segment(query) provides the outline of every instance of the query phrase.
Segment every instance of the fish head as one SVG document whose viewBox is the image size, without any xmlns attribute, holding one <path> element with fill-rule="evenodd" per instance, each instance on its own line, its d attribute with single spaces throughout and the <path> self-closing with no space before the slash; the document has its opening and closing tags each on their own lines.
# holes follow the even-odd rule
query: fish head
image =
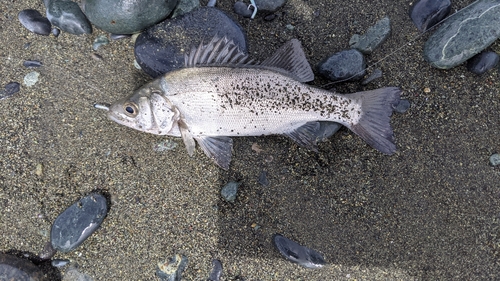
<svg viewBox="0 0 500 281">
<path fill-rule="evenodd" d="M 153 83 L 149 83 L 137 90 L 131 95 L 114 103 L 109 107 L 108 118 L 122 125 L 144 132 L 160 135 L 178 135 L 172 132 L 177 126 L 177 122 L 179 118 L 179 114 L 177 110 L 158 88 L 152 87 Z"/>
</svg>

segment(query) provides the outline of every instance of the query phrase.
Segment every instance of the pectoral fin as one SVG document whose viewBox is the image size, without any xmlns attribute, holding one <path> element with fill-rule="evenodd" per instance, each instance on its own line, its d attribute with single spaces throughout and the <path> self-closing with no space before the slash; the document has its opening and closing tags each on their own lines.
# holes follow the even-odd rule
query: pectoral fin
<svg viewBox="0 0 500 281">
<path fill-rule="evenodd" d="M 228 137 L 197 137 L 196 139 L 198 143 L 207 156 L 215 161 L 215 163 L 225 170 L 229 169 L 229 165 L 231 160 L 232 154 L 232 139 Z"/>
<path fill-rule="evenodd" d="M 178 120 L 178 127 L 180 131 L 183 140 L 189 155 L 190 156 L 192 157 L 194 153 L 195 146 L 195 142 L 194 138 L 186 124 L 182 120 Z"/>
</svg>

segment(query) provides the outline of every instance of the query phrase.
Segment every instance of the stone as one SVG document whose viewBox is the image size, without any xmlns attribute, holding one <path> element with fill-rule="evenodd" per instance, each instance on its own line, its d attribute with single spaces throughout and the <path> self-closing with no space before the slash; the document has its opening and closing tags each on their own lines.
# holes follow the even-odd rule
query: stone
<svg viewBox="0 0 500 281">
<path fill-rule="evenodd" d="M 68 252 L 73 250 L 85 241 L 91 234 L 97 230 L 106 216 L 108 209 L 107 201 L 105 197 L 96 193 L 92 193 L 72 205 L 57 217 L 52 226 L 50 238 L 53 247 L 59 251 L 64 252 Z"/>
<path fill-rule="evenodd" d="M 156 272 L 161 281 L 180 281 L 182 272 L 184 271 L 187 266 L 188 260 L 184 255 L 181 256 L 177 254 L 173 257 L 168 259 L 164 262 L 158 263 L 158 267 Z"/>
<path fill-rule="evenodd" d="M 451 0 L 421 0 L 415 2 L 410 8 L 409 15 L 415 25 L 420 31 L 425 32 L 436 24 L 443 20 L 449 14 L 451 10 Z"/>
<path fill-rule="evenodd" d="M 479 0 L 462 9 L 447 19 L 429 38 L 424 47 L 424 58 L 434 67 L 442 69 L 449 69 L 462 63 L 480 52 L 492 44 L 500 35 L 500 2 L 497 0 Z"/>
<path fill-rule="evenodd" d="M 219 260 L 215 259 L 213 259 L 212 262 L 212 270 L 207 281 L 219 281 L 223 270 L 222 264 Z"/>
<path fill-rule="evenodd" d="M 494 154 L 492 154 L 489 159 L 490 163 L 492 166 L 496 166 L 500 165 L 500 154 L 496 153 Z"/>
<path fill-rule="evenodd" d="M 467 68 L 469 71 L 474 73 L 480 75 L 497 66 L 499 61 L 499 56 L 498 54 L 494 52 L 489 51 L 487 52 L 482 52 L 476 55 L 467 61 Z"/>
<path fill-rule="evenodd" d="M 354 49 L 350 49 L 339 52 L 327 58 L 320 63 L 318 69 L 319 73 L 332 81 L 357 80 L 361 79 L 365 74 L 366 65 L 364 57 L 362 53 Z"/>
<path fill-rule="evenodd" d="M 23 62 L 23 66 L 29 68 L 34 68 L 41 67 L 43 65 L 40 61 L 34 60 L 28 60 Z"/>
<path fill-rule="evenodd" d="M 134 51 L 136 60 L 141 68 L 148 74 L 154 78 L 170 71 L 184 67 L 184 54 L 194 46 L 198 46 L 203 39 L 206 44 L 216 35 L 224 36 L 234 41 L 237 46 L 245 53 L 247 49 L 246 44 L 246 38 L 242 28 L 232 20 L 224 13 L 217 8 L 207 7 L 201 7 L 181 17 L 164 21 L 143 31 L 138 37 L 135 43 Z"/>
<path fill-rule="evenodd" d="M 129 34 L 136 33 L 166 18 L 173 10 L 176 7 L 178 0 L 83 0 L 82 5 L 85 14 L 92 24 L 107 32 L 119 34 Z"/>
<path fill-rule="evenodd" d="M 273 243 L 282 256 L 289 260 L 302 266 L 308 268 L 319 268 L 323 267 L 326 263 L 322 255 L 314 250 L 301 245 L 279 234 L 275 234 L 273 237 Z"/>
<path fill-rule="evenodd" d="M 224 186 L 221 190 L 221 194 L 225 200 L 229 202 L 234 203 L 237 194 L 238 188 L 241 184 L 242 183 L 236 182 L 230 182 Z"/>
<path fill-rule="evenodd" d="M 29 260 L 23 259 L 12 255 L 0 253 L 0 280 L 21 280 L 38 281 L 42 281 L 47 280 L 45 275 L 43 271 Z"/>
<path fill-rule="evenodd" d="M 82 11 L 77 3 L 71 1 L 65 0 L 44 0 L 46 7 L 46 15 L 50 22 L 55 26 L 59 27 L 61 30 L 75 35 L 88 34 L 92 33 L 92 27 L 89 21 L 85 15 Z"/>
<path fill-rule="evenodd" d="M 4 86 L 4 89 L 0 91 L 0 100 L 7 98 L 11 96 L 20 91 L 20 84 L 16 82 L 10 82 Z"/>
<path fill-rule="evenodd" d="M 255 0 L 256 5 L 258 9 L 258 11 L 264 11 L 273 12 L 277 10 L 281 7 L 286 3 L 286 0 Z"/>
<path fill-rule="evenodd" d="M 405 99 L 401 99 L 397 105 L 393 106 L 393 110 L 396 112 L 401 113 L 405 113 L 411 106 L 410 102 L 409 101 Z"/>
<path fill-rule="evenodd" d="M 92 48 L 95 52 L 96 51 L 102 46 L 109 44 L 109 42 L 108 38 L 104 35 L 100 35 L 98 36 L 97 36 L 93 43 Z"/>
<path fill-rule="evenodd" d="M 35 72 L 37 71 L 33 71 L 25 75 L 23 81 L 25 86 L 30 87 L 34 85 L 38 82 L 38 78 L 40 74 L 41 73 Z"/>
<path fill-rule="evenodd" d="M 354 34 L 351 38 L 349 42 L 350 47 L 356 49 L 361 52 L 365 54 L 370 54 L 387 39 L 390 33 L 391 29 L 390 24 L 390 20 L 388 17 L 384 17 L 384 18 L 378 21 L 374 26 L 370 27 L 364 35 Z"/>
<path fill-rule="evenodd" d="M 370 75 L 361 82 L 362 85 L 366 85 L 377 79 L 382 77 L 382 70 L 378 69 L 375 69 Z"/>
<path fill-rule="evenodd" d="M 248 8 L 250 6 L 241 1 L 236 1 L 233 7 L 234 12 L 237 14 L 246 18 L 250 18 L 252 16 L 253 12 L 253 10 Z"/>
<path fill-rule="evenodd" d="M 18 13 L 18 18 L 21 24 L 27 29 L 32 32 L 36 34 L 48 36 L 51 31 L 51 24 L 49 20 L 41 15 L 39 11 L 31 9 L 25 9 Z"/>
</svg>

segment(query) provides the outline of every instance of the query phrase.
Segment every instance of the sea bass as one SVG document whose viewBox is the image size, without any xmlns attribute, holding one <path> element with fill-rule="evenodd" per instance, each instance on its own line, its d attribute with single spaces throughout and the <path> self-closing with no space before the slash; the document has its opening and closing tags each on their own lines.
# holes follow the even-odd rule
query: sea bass
<svg viewBox="0 0 500 281">
<path fill-rule="evenodd" d="M 336 122 L 342 124 L 358 135 L 374 148 L 386 154 L 392 154 L 396 150 L 390 119 L 394 105 L 398 104 L 401 90 L 396 87 L 390 87 L 351 94 L 339 94 L 305 84 L 314 79 L 314 75 L 298 40 L 294 39 L 288 42 L 262 63 L 255 63 L 232 42 L 226 38 L 215 38 L 205 45 L 201 44 L 185 55 L 185 68 L 169 72 L 138 89 L 132 95 L 116 102 L 109 107 L 108 117 L 115 122 L 141 131 L 159 135 L 182 137 L 189 155 L 193 156 L 196 141 L 205 153 L 224 169 L 229 169 L 232 153 L 232 136 L 286 135 L 301 145 L 315 151 L 321 124 Z"/>
</svg>

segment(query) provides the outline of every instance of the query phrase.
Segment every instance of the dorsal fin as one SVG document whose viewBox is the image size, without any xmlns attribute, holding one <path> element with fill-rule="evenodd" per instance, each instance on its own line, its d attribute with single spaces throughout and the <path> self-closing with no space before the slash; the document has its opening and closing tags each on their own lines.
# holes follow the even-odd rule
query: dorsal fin
<svg viewBox="0 0 500 281">
<path fill-rule="evenodd" d="M 268 58 L 260 64 L 260 66 L 277 71 L 288 76 L 290 76 L 301 82 L 308 82 L 314 80 L 314 75 L 312 70 L 302 49 L 300 41 L 296 39 L 292 39 L 285 44 L 275 52 L 272 56 Z"/>
<path fill-rule="evenodd" d="M 201 43 L 197 48 L 193 47 L 189 53 L 190 54 L 185 54 L 185 67 L 225 65 L 238 66 L 249 65 L 253 64 L 253 60 L 249 59 L 248 55 L 241 51 L 234 41 L 230 40 L 225 37 L 220 38 L 216 35 L 208 44 L 204 45 Z"/>
</svg>

